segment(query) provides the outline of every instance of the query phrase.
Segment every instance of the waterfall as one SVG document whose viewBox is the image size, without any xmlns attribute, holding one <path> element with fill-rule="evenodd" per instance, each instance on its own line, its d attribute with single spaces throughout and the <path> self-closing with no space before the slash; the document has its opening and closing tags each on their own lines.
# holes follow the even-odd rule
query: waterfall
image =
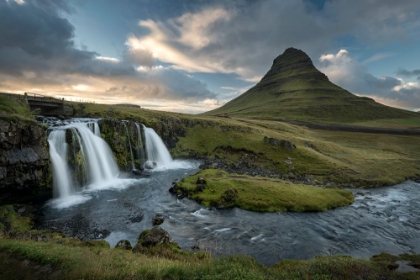
<svg viewBox="0 0 420 280">
<path fill-rule="evenodd" d="M 67 156 L 68 145 L 65 141 L 65 130 L 53 130 L 49 135 L 48 140 L 50 148 L 50 156 L 53 168 L 53 196 L 59 198 L 64 198 L 70 196 L 73 191 L 70 170 L 66 160 Z"/>
<path fill-rule="evenodd" d="M 54 127 L 50 133 L 48 139 L 50 146 L 50 155 L 53 167 L 54 197 L 63 198 L 70 196 L 74 191 L 73 187 L 75 183 L 72 178 L 71 170 L 67 162 L 68 152 L 68 145 L 66 142 L 66 130 L 69 129 L 72 133 L 73 144 L 80 144 L 80 151 L 83 161 L 82 166 L 83 170 L 82 179 L 87 182 L 88 187 L 98 185 L 109 181 L 116 178 L 119 174 L 119 170 L 112 153 L 108 145 L 100 136 L 100 131 L 97 123 L 79 123 L 75 122 L 59 127 Z"/>
<path fill-rule="evenodd" d="M 145 138 L 146 150 L 147 160 L 152 162 L 156 162 L 159 167 L 163 167 L 168 166 L 172 164 L 173 160 L 168 150 L 161 139 L 152 128 L 149 128 L 143 125 L 143 129 L 145 134 Z"/>
<path fill-rule="evenodd" d="M 112 153 L 109 147 L 105 141 L 100 137 L 95 135 L 85 124 L 81 123 L 74 123 L 67 126 L 67 129 L 69 126 L 76 128 L 81 140 L 81 148 L 86 161 L 85 172 L 88 176 L 87 176 L 90 184 L 95 184 L 103 182 L 114 178 L 118 175 L 119 171 L 116 163 Z"/>
<path fill-rule="evenodd" d="M 97 122 L 89 122 L 88 121 L 87 126 L 96 136 L 101 137 L 100 133 L 100 129 L 99 126 Z"/>
</svg>

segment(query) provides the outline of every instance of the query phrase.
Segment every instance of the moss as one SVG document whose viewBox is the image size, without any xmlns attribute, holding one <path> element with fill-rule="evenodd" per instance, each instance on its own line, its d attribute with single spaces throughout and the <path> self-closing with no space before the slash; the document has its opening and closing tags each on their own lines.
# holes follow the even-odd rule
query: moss
<svg viewBox="0 0 420 280">
<path fill-rule="evenodd" d="M 24 98 L 18 95 L 6 95 L 0 94 L 0 119 L 8 121 L 17 121 L 34 122 L 34 117 L 30 110 L 30 109 Z"/>
<path fill-rule="evenodd" d="M 17 213 L 17 209 L 25 207 L 29 208 L 29 206 L 17 205 L 5 205 L 0 207 L 0 222 L 2 225 L 2 230 L 8 234 L 18 234 L 23 233 L 29 231 L 32 227 L 33 223 L 30 216 L 25 216 Z M 28 209 L 29 210 L 25 210 L 30 213 L 32 211 Z"/>
<path fill-rule="evenodd" d="M 332 188 L 327 188 L 304 185 L 294 184 L 288 181 L 258 177 L 253 177 L 244 175 L 230 174 L 221 170 L 209 169 L 198 172 L 198 174 L 184 178 L 182 181 L 177 183 L 174 192 L 180 192 L 206 206 L 214 206 L 218 208 L 225 208 L 235 206 L 247 210 L 268 212 L 277 211 L 295 211 L 299 212 L 310 211 L 324 211 L 334 208 L 351 204 L 354 200 L 353 193 L 347 190 Z M 205 188 L 201 191 L 197 189 L 197 177 L 203 177 L 207 182 Z"/>
</svg>

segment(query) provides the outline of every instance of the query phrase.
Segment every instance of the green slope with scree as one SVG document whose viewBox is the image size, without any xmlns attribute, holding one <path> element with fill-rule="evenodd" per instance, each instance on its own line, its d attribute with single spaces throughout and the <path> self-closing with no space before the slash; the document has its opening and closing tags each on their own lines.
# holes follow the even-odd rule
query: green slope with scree
<svg viewBox="0 0 420 280">
<path fill-rule="evenodd" d="M 420 117 L 417 113 L 390 107 L 380 104 L 369 98 L 356 96 L 344 89 L 330 82 L 328 77 L 315 68 L 309 56 L 301 50 L 290 48 L 275 59 L 271 68 L 260 82 L 243 94 L 217 109 L 204 113 L 208 115 L 220 115 L 236 117 L 275 119 L 321 123 L 345 123 L 349 124 L 379 120 L 400 119 L 408 119 L 414 121 L 414 126 L 420 126 Z"/>
</svg>

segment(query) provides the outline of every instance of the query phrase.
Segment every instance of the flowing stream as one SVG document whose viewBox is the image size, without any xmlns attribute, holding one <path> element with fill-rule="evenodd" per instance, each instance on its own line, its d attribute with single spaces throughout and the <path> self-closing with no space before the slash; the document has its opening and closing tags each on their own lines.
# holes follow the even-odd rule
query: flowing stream
<svg viewBox="0 0 420 280">
<path fill-rule="evenodd" d="M 47 204 L 44 208 L 41 226 L 64 231 L 67 235 L 85 239 L 104 239 L 114 247 L 119 240 L 126 239 L 134 246 L 140 233 L 152 227 L 152 219 L 155 214 L 162 214 L 166 220 L 161 226 L 168 231 L 183 249 L 190 250 L 192 246 L 196 246 L 217 256 L 232 254 L 250 254 L 264 264 L 271 265 L 285 259 L 308 259 L 320 255 L 350 255 L 355 257 L 368 258 L 383 251 L 393 254 L 407 253 L 412 250 L 420 254 L 420 184 L 410 181 L 394 186 L 361 191 L 354 190 L 356 200 L 352 205 L 321 213 L 256 213 L 235 208 L 226 210 L 206 209 L 195 202 L 187 199 L 179 200 L 168 192 L 172 182 L 198 171 L 199 161 L 173 161 L 169 153 L 161 155 L 153 155 L 160 149 L 166 149 L 162 141 L 155 140 L 157 134 L 144 128 L 145 134 L 147 157 L 165 167 L 145 171 L 143 178 L 131 179 L 119 179 L 113 167 L 109 167 L 108 172 L 89 177 L 96 187 L 86 187 L 79 191 L 66 194 L 66 199 L 55 199 Z M 51 159 L 56 173 L 56 158 L 60 158 L 66 148 L 61 142 L 64 138 L 61 127 L 50 132 Z M 96 135 L 83 123 L 76 126 L 82 141 L 87 137 L 93 146 L 83 152 L 87 155 L 99 147 L 105 149 Z M 88 155 L 87 157 L 101 160 L 101 155 Z M 154 150 L 150 149 L 150 141 L 154 141 L 152 146 Z"/>
</svg>

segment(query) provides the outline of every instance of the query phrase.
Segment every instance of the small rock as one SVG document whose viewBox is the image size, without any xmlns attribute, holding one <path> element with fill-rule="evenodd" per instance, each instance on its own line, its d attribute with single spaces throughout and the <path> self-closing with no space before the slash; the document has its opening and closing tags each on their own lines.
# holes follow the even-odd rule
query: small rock
<svg viewBox="0 0 420 280">
<path fill-rule="evenodd" d="M 129 241 L 127 240 L 120 240 L 115 247 L 115 249 L 131 250 L 132 248 L 132 247 Z"/>
<path fill-rule="evenodd" d="M 155 227 L 157 225 L 161 225 L 164 221 L 165 220 L 163 216 L 161 214 L 157 214 L 153 217 L 152 222 L 152 223 Z"/>
<path fill-rule="evenodd" d="M 197 185 L 200 184 L 206 185 L 207 182 L 206 182 L 205 178 L 201 177 L 198 177 L 196 183 Z"/>
<path fill-rule="evenodd" d="M 134 175 L 142 175 L 142 170 L 134 169 L 131 171 Z"/>
<path fill-rule="evenodd" d="M 157 165 L 157 163 L 152 161 L 146 161 L 144 164 L 144 168 L 147 169 L 154 169 Z"/>
<path fill-rule="evenodd" d="M 289 172 L 288 174 L 288 178 L 291 179 L 295 179 L 296 177 L 294 173 L 293 172 Z"/>
<path fill-rule="evenodd" d="M 285 163 L 291 165 L 292 163 L 292 158 L 288 157 L 284 160 Z"/>
<path fill-rule="evenodd" d="M 139 244 L 144 247 L 151 247 L 159 245 L 166 243 L 173 243 L 172 239 L 167 231 L 158 226 L 154 226 L 152 229 L 144 231 L 140 234 L 139 239 Z"/>
<path fill-rule="evenodd" d="M 200 249 L 198 245 L 194 245 L 190 247 L 192 248 L 191 249 L 195 250 L 199 250 Z"/>
</svg>

